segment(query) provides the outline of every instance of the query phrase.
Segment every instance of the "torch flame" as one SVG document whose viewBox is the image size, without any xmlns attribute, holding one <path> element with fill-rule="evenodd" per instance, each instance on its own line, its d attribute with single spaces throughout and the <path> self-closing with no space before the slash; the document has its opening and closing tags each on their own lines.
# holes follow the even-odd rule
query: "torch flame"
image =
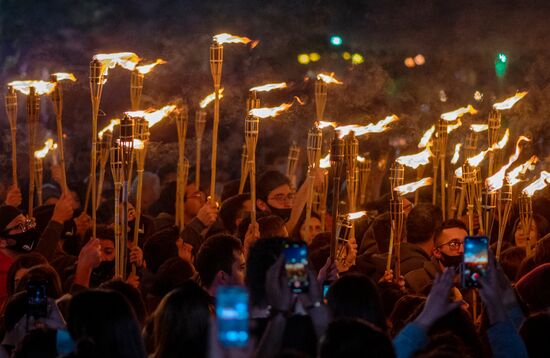
<svg viewBox="0 0 550 358">
<path fill-rule="evenodd" d="M 356 212 L 348 213 L 346 216 L 347 220 L 355 220 L 360 218 L 366 216 L 367 212 L 365 211 L 358 211 Z"/>
<path fill-rule="evenodd" d="M 430 139 L 435 131 L 435 125 L 432 125 L 423 135 L 418 145 L 418 148 L 425 148 L 428 144 L 430 140 Z"/>
<path fill-rule="evenodd" d="M 463 107 L 458 109 L 454 111 L 441 114 L 440 118 L 446 121 L 453 121 L 461 117 L 466 113 L 475 114 L 477 113 L 477 111 L 473 106 L 469 105 L 467 107 Z"/>
<path fill-rule="evenodd" d="M 212 102 L 215 98 L 215 92 L 213 92 L 205 97 L 200 103 L 200 108 L 204 109 L 205 108 L 209 105 L 208 104 Z M 220 88 L 219 93 L 219 97 L 220 99 L 223 98 L 223 93 L 224 89 L 222 88 Z"/>
<path fill-rule="evenodd" d="M 330 153 L 325 156 L 325 157 L 320 159 L 319 167 L 325 169 L 330 168 Z"/>
<path fill-rule="evenodd" d="M 121 53 L 103 54 L 97 54 L 92 58 L 101 62 L 103 66 L 103 71 L 102 75 L 104 76 L 108 75 L 108 70 L 114 68 L 118 65 L 128 70 L 133 71 L 140 59 L 136 53 L 130 52 L 119 52 Z"/>
<path fill-rule="evenodd" d="M 397 116 L 392 114 L 384 119 L 376 123 L 377 124 L 370 123 L 365 126 L 355 125 L 355 124 L 343 126 L 339 126 L 335 128 L 339 133 L 339 138 L 342 138 L 349 134 L 352 131 L 354 131 L 356 136 L 359 136 L 370 133 L 380 133 L 390 129 L 386 126 L 400 119 Z"/>
<path fill-rule="evenodd" d="M 283 83 L 274 83 L 258 86 L 252 88 L 248 91 L 264 92 L 267 92 L 276 89 L 280 89 L 287 88 L 287 86 L 286 82 L 281 82 Z"/>
<path fill-rule="evenodd" d="M 433 181 L 431 177 L 427 177 L 415 182 L 402 185 L 394 188 L 398 195 L 402 196 L 406 194 L 412 193 L 419 189 L 420 188 L 426 186 L 431 185 Z"/>
<path fill-rule="evenodd" d="M 474 167 L 477 167 L 483 160 L 488 152 L 493 151 L 497 149 L 503 149 L 504 147 L 507 143 L 509 139 L 509 135 L 510 135 L 509 129 L 507 129 L 502 139 L 491 147 L 486 150 L 483 151 L 473 157 L 467 159 L 468 164 Z"/>
<path fill-rule="evenodd" d="M 509 172 L 506 176 L 507 181 L 510 185 L 514 185 L 520 182 L 521 180 L 517 178 L 519 175 L 523 175 L 529 170 L 534 170 L 536 164 L 538 160 L 538 156 L 534 155 L 522 164 L 518 166 Z"/>
<path fill-rule="evenodd" d="M 433 155 L 428 146 L 424 150 L 416 154 L 398 157 L 396 160 L 399 164 L 415 169 L 422 165 L 426 165 L 430 163 L 430 159 Z"/>
<path fill-rule="evenodd" d="M 153 68 L 160 64 L 163 64 L 168 63 L 164 60 L 159 58 L 154 62 L 150 64 L 146 65 L 140 65 L 135 68 L 140 74 L 146 74 L 153 70 Z"/>
<path fill-rule="evenodd" d="M 279 114 L 289 109 L 292 105 L 292 103 L 284 103 L 279 106 L 275 107 L 267 107 L 251 109 L 249 112 L 250 115 L 259 118 L 277 117 Z"/>
<path fill-rule="evenodd" d="M 502 167 L 492 176 L 486 179 L 486 183 L 489 190 L 491 192 L 498 190 L 502 187 L 504 183 L 505 173 L 508 169 L 518 158 L 521 152 L 521 147 L 518 145 L 523 141 L 530 141 L 530 139 L 524 136 L 520 136 L 516 143 L 516 149 L 514 154 L 510 156 L 508 163 Z"/>
<path fill-rule="evenodd" d="M 359 155 L 356 157 L 356 160 L 361 163 L 364 163 L 366 160 L 366 158 Z"/>
<path fill-rule="evenodd" d="M 77 80 L 73 73 L 69 73 L 57 72 L 59 73 L 55 73 L 52 75 L 56 76 L 56 81 L 69 80 L 74 82 Z"/>
<path fill-rule="evenodd" d="M 523 92 L 518 92 L 513 96 L 509 98 L 508 98 L 502 102 L 493 104 L 493 108 L 497 110 L 504 110 L 512 108 L 517 102 L 527 95 L 527 91 Z"/>
<path fill-rule="evenodd" d="M 24 81 L 13 81 L 7 85 L 12 87 L 16 90 L 26 95 L 30 95 L 30 87 L 34 87 L 37 95 L 42 95 L 51 93 L 55 87 L 56 84 L 53 82 L 48 82 L 40 80 L 28 80 Z"/>
<path fill-rule="evenodd" d="M 133 117 L 144 118 L 148 123 L 149 127 L 152 127 L 163 119 L 176 109 L 176 105 L 167 105 L 158 110 L 150 109 L 143 111 L 135 111 L 125 112 L 126 115 Z"/>
<path fill-rule="evenodd" d="M 550 182 L 550 172 L 544 171 L 543 170 L 540 174 L 539 178 L 535 180 L 529 185 L 523 189 L 522 193 L 528 195 L 529 197 L 533 196 L 535 192 L 544 189 Z"/>
<path fill-rule="evenodd" d="M 98 132 L 98 135 L 99 139 L 102 139 L 105 133 L 109 131 L 112 132 L 113 132 L 115 126 L 120 124 L 120 119 L 114 118 L 116 119 L 111 119 L 110 123 L 108 125 Z"/>
<path fill-rule="evenodd" d="M 145 146 L 143 141 L 139 139 L 133 139 L 133 149 L 139 150 L 144 149 Z M 129 147 L 129 142 L 123 141 L 122 141 L 119 139 L 117 139 L 117 142 L 120 146 L 125 147 Z"/>
<path fill-rule="evenodd" d="M 49 139 L 44 143 L 44 147 L 34 152 L 34 154 L 35 158 L 39 159 L 43 159 L 48 153 L 49 151 L 54 149 L 57 148 L 57 144 L 54 143 L 53 139 Z"/>
<path fill-rule="evenodd" d="M 337 123 L 335 122 L 323 121 L 319 121 L 317 126 L 321 129 L 325 128 L 330 127 L 336 128 L 337 127 Z"/>
<path fill-rule="evenodd" d="M 223 34 L 218 34 L 214 36 L 213 37 L 213 41 L 221 45 L 225 43 L 240 43 L 247 44 L 252 41 L 252 40 L 246 37 L 242 37 L 236 36 L 226 33 L 221 33 Z"/>
<path fill-rule="evenodd" d="M 462 145 L 461 143 L 457 143 L 455 146 L 454 154 L 451 160 L 451 164 L 453 164 L 453 165 L 457 163 L 460 157 L 460 150 Z"/>
<path fill-rule="evenodd" d="M 461 126 L 462 124 L 462 123 L 459 118 L 457 121 L 457 123 L 448 125 L 447 127 L 447 131 L 448 135 L 450 133 Z"/>
<path fill-rule="evenodd" d="M 334 77 L 334 73 L 330 73 L 329 75 L 321 73 L 320 72 L 317 76 L 317 79 L 322 81 L 328 84 L 336 84 L 340 85 L 344 83 L 338 80 Z"/>
<path fill-rule="evenodd" d="M 470 124 L 470 129 L 475 132 L 477 133 L 482 132 L 488 130 L 488 124 L 472 124 L 471 126 Z"/>
<path fill-rule="evenodd" d="M 455 171 L 454 173 L 457 178 L 462 178 L 462 167 L 458 167 Z"/>
</svg>

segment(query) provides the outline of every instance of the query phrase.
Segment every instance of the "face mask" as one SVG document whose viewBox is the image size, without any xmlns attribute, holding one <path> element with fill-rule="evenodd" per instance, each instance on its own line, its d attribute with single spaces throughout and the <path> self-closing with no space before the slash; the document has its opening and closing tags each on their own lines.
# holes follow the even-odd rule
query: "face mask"
<svg viewBox="0 0 550 358">
<path fill-rule="evenodd" d="M 115 260 L 111 261 L 102 261 L 97 268 L 93 269 L 91 279 L 90 279 L 92 287 L 97 287 L 102 283 L 111 279 L 114 275 Z"/>
<path fill-rule="evenodd" d="M 462 254 L 455 256 L 451 256 L 446 254 L 442 252 L 440 252 L 441 256 L 442 256 L 440 260 L 441 264 L 446 267 L 453 267 L 458 268 L 463 261 L 464 255 Z"/>
<path fill-rule="evenodd" d="M 33 250 L 37 241 L 38 241 L 39 235 L 38 231 L 34 227 L 22 233 L 11 235 L 6 236 L 7 247 L 13 250 L 23 252 L 29 252 Z"/>
<path fill-rule="evenodd" d="M 292 209 L 288 208 L 278 209 L 280 208 L 275 208 L 270 205 L 266 203 L 270 210 L 271 214 L 281 217 L 286 223 L 290 218 L 291 212 Z"/>
</svg>

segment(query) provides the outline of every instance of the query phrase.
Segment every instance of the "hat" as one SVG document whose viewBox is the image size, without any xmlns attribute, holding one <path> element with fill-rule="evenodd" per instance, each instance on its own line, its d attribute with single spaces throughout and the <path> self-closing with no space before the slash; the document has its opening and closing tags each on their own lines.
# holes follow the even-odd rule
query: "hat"
<svg viewBox="0 0 550 358">
<path fill-rule="evenodd" d="M 7 205 L 5 205 L 0 207 L 0 232 L 2 232 L 6 229 L 7 225 L 19 215 L 22 214 L 21 210 L 15 207 Z"/>
</svg>

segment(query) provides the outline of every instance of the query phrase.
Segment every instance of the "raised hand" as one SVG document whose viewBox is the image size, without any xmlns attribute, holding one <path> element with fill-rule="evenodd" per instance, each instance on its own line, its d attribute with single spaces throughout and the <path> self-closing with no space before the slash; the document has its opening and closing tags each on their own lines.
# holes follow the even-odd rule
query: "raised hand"
<svg viewBox="0 0 550 358">
<path fill-rule="evenodd" d="M 73 210 L 72 199 L 68 194 L 63 194 L 57 202 L 54 208 L 53 214 L 51 220 L 52 221 L 62 224 L 71 219 L 73 215 Z"/>
<path fill-rule="evenodd" d="M 22 201 L 22 196 L 21 192 L 19 188 L 13 185 L 11 186 L 10 186 L 7 192 L 6 200 L 5 201 L 5 205 L 13 206 L 14 207 L 18 207 L 21 205 Z"/>
<path fill-rule="evenodd" d="M 216 203 L 212 202 L 208 201 L 210 202 L 205 203 L 198 212 L 197 214 L 197 218 L 206 226 L 210 226 L 217 220 L 218 214 L 218 207 Z"/>
</svg>

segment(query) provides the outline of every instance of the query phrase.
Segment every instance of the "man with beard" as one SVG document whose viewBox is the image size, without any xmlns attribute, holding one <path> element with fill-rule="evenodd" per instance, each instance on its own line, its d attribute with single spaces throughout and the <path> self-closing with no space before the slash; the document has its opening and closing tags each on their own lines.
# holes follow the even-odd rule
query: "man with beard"
<svg viewBox="0 0 550 358">
<path fill-rule="evenodd" d="M 412 271 L 405 275 L 406 284 L 416 293 L 423 293 L 426 288 L 431 285 L 437 273 L 442 273 L 445 267 L 454 267 L 457 271 L 463 259 L 464 253 L 464 238 L 468 235 L 466 226 L 463 222 L 455 219 L 451 219 L 444 222 L 434 233 L 434 245 L 433 254 L 431 260 L 425 263 L 423 267 Z"/>
</svg>

